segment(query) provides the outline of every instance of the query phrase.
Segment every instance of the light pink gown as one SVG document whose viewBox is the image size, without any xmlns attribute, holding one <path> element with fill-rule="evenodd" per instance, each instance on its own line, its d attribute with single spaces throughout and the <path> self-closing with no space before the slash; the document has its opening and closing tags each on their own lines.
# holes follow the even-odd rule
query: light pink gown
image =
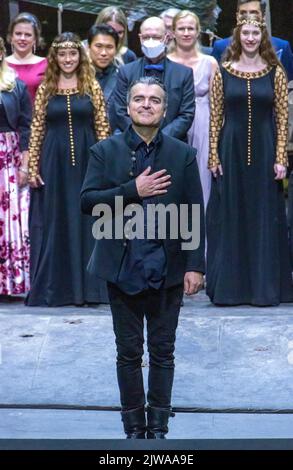
<svg viewBox="0 0 293 470">
<path fill-rule="evenodd" d="M 29 234 L 28 225 L 29 203 L 29 192 L 27 187 L 20 189 L 17 182 L 18 169 L 21 164 L 21 153 L 19 147 L 19 135 L 15 132 L 0 132 L 0 295 L 11 295 L 26 294 L 29 289 Z"/>
<path fill-rule="evenodd" d="M 26 294 L 29 290 L 30 286 L 29 277 L 30 251 L 28 221 L 29 214 L 30 194 L 29 185 L 19 189 L 17 178 L 18 176 L 18 170 L 21 165 L 21 154 L 19 146 L 19 136 L 17 132 L 0 132 L 0 295 L 11 295 Z M 10 67 L 14 69 L 20 79 L 26 83 L 28 90 L 33 102 L 34 100 L 36 91 L 42 80 L 47 66 L 47 59 L 43 59 L 39 63 L 33 64 L 14 64 L 7 61 Z"/>
<path fill-rule="evenodd" d="M 212 57 L 204 54 L 194 70 L 194 82 L 196 101 L 196 110 L 194 120 L 192 125 L 188 132 L 188 143 L 192 146 L 197 149 L 197 160 L 200 176 L 203 191 L 204 203 L 205 210 L 206 209 L 210 193 L 211 185 L 211 174 L 208 168 L 209 138 L 209 126 L 210 112 L 209 93 L 210 81 L 212 73 Z"/>
</svg>

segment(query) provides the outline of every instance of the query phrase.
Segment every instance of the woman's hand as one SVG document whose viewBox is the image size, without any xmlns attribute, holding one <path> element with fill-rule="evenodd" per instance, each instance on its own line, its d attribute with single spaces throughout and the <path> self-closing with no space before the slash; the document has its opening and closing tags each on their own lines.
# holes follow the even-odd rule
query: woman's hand
<svg viewBox="0 0 293 470">
<path fill-rule="evenodd" d="M 28 183 L 28 166 L 29 154 L 28 150 L 24 150 L 21 154 L 21 164 L 19 168 L 18 169 L 18 177 L 17 175 L 18 183 L 19 187 L 21 188 L 27 185 Z"/>
<path fill-rule="evenodd" d="M 218 165 L 216 165 L 210 168 L 211 174 L 212 172 L 213 177 L 217 178 L 218 175 L 223 176 L 223 174 L 222 165 L 220 164 Z"/>
<path fill-rule="evenodd" d="M 45 184 L 40 175 L 36 175 L 35 177 L 31 177 L 29 181 L 30 187 L 35 188 L 35 189 L 39 187 L 44 186 L 44 184 Z"/>
<path fill-rule="evenodd" d="M 21 189 L 22 188 L 28 184 L 28 170 L 25 168 L 21 167 L 18 169 L 18 173 L 17 177 L 18 181 L 18 185 Z"/>
<path fill-rule="evenodd" d="M 287 168 L 285 166 L 276 163 L 275 165 L 274 163 L 274 170 L 276 177 L 275 175 L 275 180 L 281 180 L 285 178 L 287 173 Z"/>
</svg>

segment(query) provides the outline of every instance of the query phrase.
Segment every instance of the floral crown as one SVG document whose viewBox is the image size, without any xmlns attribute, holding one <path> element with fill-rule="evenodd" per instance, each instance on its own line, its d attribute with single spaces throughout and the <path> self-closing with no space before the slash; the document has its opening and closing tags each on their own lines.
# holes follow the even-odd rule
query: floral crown
<svg viewBox="0 0 293 470">
<path fill-rule="evenodd" d="M 262 29 L 266 27 L 266 24 L 264 20 L 260 20 L 255 16 L 250 16 L 248 15 L 244 17 L 238 17 L 237 20 L 237 26 L 249 25 L 253 25 Z"/>
<path fill-rule="evenodd" d="M 62 42 L 54 42 L 52 43 L 52 47 L 56 49 L 63 48 L 74 48 L 76 49 L 81 48 L 82 44 L 80 41 L 64 41 Z"/>
</svg>

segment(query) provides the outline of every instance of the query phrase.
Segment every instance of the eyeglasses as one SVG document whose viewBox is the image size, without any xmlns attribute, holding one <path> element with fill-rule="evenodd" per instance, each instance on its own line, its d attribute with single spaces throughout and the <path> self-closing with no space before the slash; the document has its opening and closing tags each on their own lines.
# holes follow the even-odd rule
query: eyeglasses
<svg viewBox="0 0 293 470">
<path fill-rule="evenodd" d="M 149 39 L 156 40 L 162 41 L 164 38 L 164 36 L 160 35 L 148 35 L 140 34 L 140 38 L 144 41 L 151 40 Z"/>
</svg>

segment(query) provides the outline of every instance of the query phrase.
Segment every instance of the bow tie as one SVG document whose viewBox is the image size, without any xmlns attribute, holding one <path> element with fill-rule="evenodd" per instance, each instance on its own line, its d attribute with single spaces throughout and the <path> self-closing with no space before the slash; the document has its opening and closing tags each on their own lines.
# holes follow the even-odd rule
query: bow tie
<svg viewBox="0 0 293 470">
<path fill-rule="evenodd" d="M 144 69 L 147 70 L 151 70 L 164 71 L 164 64 L 148 64 L 144 66 Z"/>
</svg>

